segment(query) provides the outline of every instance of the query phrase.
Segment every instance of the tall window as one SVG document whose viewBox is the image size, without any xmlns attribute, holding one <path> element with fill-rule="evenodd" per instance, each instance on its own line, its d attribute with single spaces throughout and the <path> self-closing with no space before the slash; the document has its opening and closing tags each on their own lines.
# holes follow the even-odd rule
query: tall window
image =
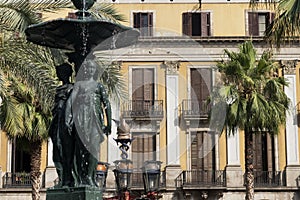
<svg viewBox="0 0 300 200">
<path fill-rule="evenodd" d="M 141 36 L 153 36 L 153 13 L 149 12 L 135 12 L 137 13 L 133 13 L 134 28 L 138 28 L 140 31 Z"/>
<path fill-rule="evenodd" d="M 140 169 L 143 165 L 145 161 L 150 160 L 156 160 L 156 137 L 155 133 L 132 133 L 132 136 L 134 139 L 131 146 L 132 146 L 132 160 L 134 164 L 135 168 L 136 168 Z"/>
<path fill-rule="evenodd" d="M 266 12 L 248 12 L 248 23 L 249 35 L 256 36 L 263 36 L 266 29 L 270 24 L 273 20 L 275 15 L 274 13 Z"/>
<path fill-rule="evenodd" d="M 31 168 L 30 165 L 30 148 L 28 140 L 24 138 L 14 138 L 12 145 L 12 167 L 11 171 L 14 173 L 19 172 L 25 172 L 29 173 Z"/>
<path fill-rule="evenodd" d="M 192 68 L 190 72 L 191 72 L 191 99 L 193 100 L 197 100 L 200 102 L 206 101 L 208 97 L 210 94 L 212 82 L 212 74 L 211 69 L 207 68 Z"/>
<path fill-rule="evenodd" d="M 274 171 L 275 169 L 275 162 L 274 157 L 275 159 L 274 142 L 274 137 L 271 135 L 267 133 L 261 133 L 253 135 L 254 157 L 254 169 L 259 172 L 264 171 Z"/>
<path fill-rule="evenodd" d="M 133 69 L 132 72 L 132 90 L 133 110 L 137 111 L 141 111 L 148 110 L 154 103 L 154 69 L 152 68 L 139 68 L 137 69 Z"/>
<path fill-rule="evenodd" d="M 214 134 L 205 131 L 202 131 L 198 132 L 192 132 L 191 137 L 191 168 L 194 169 L 202 171 L 208 170 L 211 171 L 215 170 L 215 155 Z"/>
<path fill-rule="evenodd" d="M 190 12 L 186 12 L 188 13 L 183 13 L 182 17 L 183 27 L 183 34 L 190 36 L 211 36 L 211 27 L 210 16 L 210 12 L 198 12 L 194 13 Z"/>
</svg>

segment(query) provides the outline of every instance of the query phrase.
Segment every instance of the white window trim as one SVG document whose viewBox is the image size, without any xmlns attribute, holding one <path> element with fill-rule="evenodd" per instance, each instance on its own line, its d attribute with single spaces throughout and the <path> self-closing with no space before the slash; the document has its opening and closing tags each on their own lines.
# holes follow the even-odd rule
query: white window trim
<svg viewBox="0 0 300 200">
<path fill-rule="evenodd" d="M 267 10 L 263 9 L 259 10 L 246 9 L 245 12 L 245 32 L 246 36 L 250 36 L 249 31 L 249 21 L 248 14 L 249 12 L 262 13 L 274 13 L 274 11 L 272 10 Z"/>
<path fill-rule="evenodd" d="M 128 86 L 129 92 L 128 90 L 129 94 L 129 100 L 132 100 L 132 93 L 133 95 L 132 86 L 132 70 L 135 69 L 153 69 L 154 71 L 154 100 L 157 100 L 158 96 L 157 91 L 157 68 L 156 70 L 157 66 L 155 65 L 143 65 L 139 66 L 129 66 L 129 75 L 128 80 L 129 88 Z"/>
</svg>

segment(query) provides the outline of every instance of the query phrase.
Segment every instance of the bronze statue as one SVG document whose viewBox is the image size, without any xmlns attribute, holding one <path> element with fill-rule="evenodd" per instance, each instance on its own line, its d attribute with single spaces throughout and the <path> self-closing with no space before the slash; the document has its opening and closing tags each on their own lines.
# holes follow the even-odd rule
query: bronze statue
<svg viewBox="0 0 300 200">
<path fill-rule="evenodd" d="M 83 63 L 78 73 L 72 94 L 71 95 L 70 102 L 67 107 L 66 114 L 67 119 L 66 122 L 70 130 L 75 130 L 75 171 L 78 186 L 97 186 L 95 179 L 96 168 L 98 160 L 100 148 L 100 144 L 104 139 L 103 134 L 111 134 L 111 108 L 105 88 L 97 81 L 98 73 L 98 65 L 92 60 L 85 60 Z"/>
<path fill-rule="evenodd" d="M 65 122 L 65 114 L 67 101 L 71 93 L 73 88 L 73 84 L 71 84 L 69 79 L 72 74 L 72 65 L 64 63 L 56 67 L 56 73 L 59 80 L 62 81 L 62 85 L 58 86 L 56 90 L 55 101 L 54 107 L 52 110 L 53 119 L 52 120 L 49 131 L 49 135 L 53 143 L 53 161 L 55 165 L 58 174 L 59 182 L 55 187 L 68 186 L 74 186 L 74 180 L 72 176 L 73 163 L 74 151 L 74 139 L 71 133 L 68 132 L 68 128 Z"/>
</svg>

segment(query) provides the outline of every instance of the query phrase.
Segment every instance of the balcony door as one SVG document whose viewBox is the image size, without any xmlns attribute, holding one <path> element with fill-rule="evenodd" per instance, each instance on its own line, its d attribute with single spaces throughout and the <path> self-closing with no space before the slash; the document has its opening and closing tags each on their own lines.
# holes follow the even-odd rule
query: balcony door
<svg viewBox="0 0 300 200">
<path fill-rule="evenodd" d="M 192 132 L 191 137 L 191 164 L 192 174 L 191 172 L 189 179 L 193 182 L 191 183 L 200 184 L 208 184 L 214 181 L 215 179 L 215 173 L 214 173 L 216 168 L 215 163 L 215 149 L 214 134 L 212 134 L 206 131 L 200 131 L 198 132 Z"/>
<path fill-rule="evenodd" d="M 146 112 L 150 110 L 154 104 L 154 69 L 152 68 L 138 68 L 132 70 L 132 104 L 133 111 L 138 112 Z"/>
<path fill-rule="evenodd" d="M 190 73 L 191 95 L 191 102 L 192 108 L 190 108 L 194 111 L 198 110 L 203 107 L 209 95 L 210 95 L 212 83 L 212 76 L 211 69 L 207 68 L 191 68 Z"/>
<path fill-rule="evenodd" d="M 145 161 L 154 160 L 156 160 L 156 134 L 154 133 L 132 133 L 132 136 L 134 139 L 131 146 L 132 152 L 132 159 L 134 168 L 134 172 L 132 176 L 132 186 L 137 187 L 143 187 L 143 181 L 142 172 L 141 168 L 143 167 Z"/>
</svg>

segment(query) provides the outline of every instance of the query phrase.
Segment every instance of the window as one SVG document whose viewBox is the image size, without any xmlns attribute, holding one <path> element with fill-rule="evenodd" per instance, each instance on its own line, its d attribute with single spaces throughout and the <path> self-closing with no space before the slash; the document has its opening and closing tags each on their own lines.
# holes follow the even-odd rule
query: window
<svg viewBox="0 0 300 200">
<path fill-rule="evenodd" d="M 274 171 L 275 169 L 275 162 L 274 157 L 275 159 L 274 142 L 274 137 L 271 135 L 267 133 L 261 133 L 253 135 L 254 158 L 254 167 L 255 171 L 260 171 L 258 172 L 267 171 Z"/>
<path fill-rule="evenodd" d="M 156 160 L 156 137 L 155 133 L 132 133 L 132 136 L 134 139 L 132 143 L 132 160 L 136 168 L 140 169 L 143 165 L 145 161 L 150 160 Z"/>
<path fill-rule="evenodd" d="M 249 35 L 256 36 L 263 36 L 265 31 L 267 27 L 273 20 L 275 15 L 274 13 L 266 12 L 248 12 L 248 25 Z"/>
<path fill-rule="evenodd" d="M 153 36 L 153 13 L 149 12 L 135 12 L 137 13 L 133 13 L 133 18 L 134 28 L 138 28 L 140 31 L 141 36 Z"/>
<path fill-rule="evenodd" d="M 197 100 L 200 102 L 206 101 L 208 97 L 210 94 L 212 82 L 212 74 L 211 69 L 207 68 L 192 68 L 190 72 L 191 72 L 191 99 L 193 100 Z"/>
<path fill-rule="evenodd" d="M 132 90 L 133 110 L 136 111 L 145 111 L 149 110 L 154 103 L 154 69 L 152 68 L 137 68 L 132 70 Z"/>
<path fill-rule="evenodd" d="M 191 137 L 191 168 L 197 170 L 203 171 L 208 170 L 215 170 L 215 150 L 214 139 L 215 135 L 211 133 L 204 131 L 200 131 L 198 132 L 192 132 Z"/>
<path fill-rule="evenodd" d="M 183 34 L 190 36 L 211 36 L 211 27 L 210 16 L 210 12 L 198 12 L 194 13 L 188 12 L 187 13 L 183 13 L 182 19 L 183 25 Z"/>
</svg>

